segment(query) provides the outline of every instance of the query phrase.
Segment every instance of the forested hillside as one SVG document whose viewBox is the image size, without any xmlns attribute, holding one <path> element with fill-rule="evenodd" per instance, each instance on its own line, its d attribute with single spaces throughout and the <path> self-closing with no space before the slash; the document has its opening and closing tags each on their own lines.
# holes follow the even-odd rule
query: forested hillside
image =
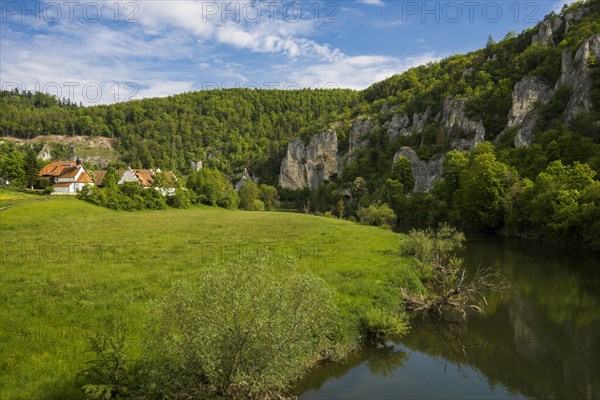
<svg viewBox="0 0 600 400">
<path fill-rule="evenodd" d="M 115 137 L 124 162 L 135 168 L 168 168 L 187 173 L 191 162 L 201 160 L 207 166 L 218 169 L 228 174 L 240 172 L 246 167 L 268 180 L 275 181 L 286 144 L 290 137 L 316 132 L 330 121 L 349 110 L 358 98 L 358 93 L 350 90 L 256 90 L 231 89 L 188 93 L 165 98 L 146 99 L 107 106 L 79 107 L 40 93 L 23 93 L 3 91 L 0 95 L 0 135 L 25 138 L 43 135 L 82 135 Z"/>
</svg>

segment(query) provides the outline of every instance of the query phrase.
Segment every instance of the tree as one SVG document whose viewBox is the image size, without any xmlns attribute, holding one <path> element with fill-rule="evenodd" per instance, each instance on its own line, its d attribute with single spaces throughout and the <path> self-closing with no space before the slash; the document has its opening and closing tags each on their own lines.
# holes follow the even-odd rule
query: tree
<svg viewBox="0 0 600 400">
<path fill-rule="evenodd" d="M 150 378 L 158 398 L 264 398 L 283 391 L 310 366 L 314 364 L 320 352 L 327 350 L 331 343 L 327 338 L 336 326 L 336 310 L 332 300 L 332 294 L 323 280 L 308 272 L 301 272 L 291 260 L 243 255 L 233 260 L 206 268 L 197 282 L 184 281 L 176 285 L 153 313 L 146 345 Z"/>
<path fill-rule="evenodd" d="M 167 203 L 170 207 L 177 208 L 185 209 L 191 207 L 191 202 L 189 192 L 187 189 L 181 188 L 176 188 L 175 193 L 167 197 Z M 152 188 L 147 190 L 153 190 Z"/>
<path fill-rule="evenodd" d="M 392 173 L 390 179 L 394 180 L 402 184 L 404 194 L 408 194 L 414 189 L 415 183 L 415 179 L 413 173 L 413 169 L 410 160 L 406 157 L 400 157 L 393 165 Z"/>
<path fill-rule="evenodd" d="M 118 187 L 119 176 L 118 176 L 117 172 L 114 167 L 109 167 L 106 174 L 103 179 L 102 182 L 102 186 L 107 189 L 117 189 Z"/>
<path fill-rule="evenodd" d="M 499 227 L 504 223 L 505 207 L 510 200 L 511 188 L 519 182 L 518 173 L 504 164 L 497 161 L 493 151 L 493 146 L 487 142 L 479 145 L 471 152 L 467 166 L 460 174 L 460 187 L 456 194 L 456 206 L 463 221 L 472 226 L 479 229 L 494 229 Z"/>
<path fill-rule="evenodd" d="M 22 186 L 26 185 L 25 168 L 25 158 L 21 152 L 17 151 L 13 151 L 0 155 L 0 178 L 8 181 L 15 186 Z"/>
<path fill-rule="evenodd" d="M 259 199 L 261 192 L 257 184 L 253 182 L 248 181 L 241 187 L 239 192 L 240 200 L 240 208 L 249 211 L 263 211 L 265 208 L 265 204 Z"/>
<path fill-rule="evenodd" d="M 363 197 L 368 195 L 369 194 L 366 180 L 365 179 L 361 177 L 357 177 L 354 181 L 352 187 L 352 195 L 354 200 L 358 201 Z"/>
<path fill-rule="evenodd" d="M 260 184 L 259 187 L 260 192 L 259 196 L 260 200 L 264 203 L 265 210 L 269 211 L 277 208 L 280 206 L 279 195 L 276 188 L 272 186 L 264 184 Z"/>
<path fill-rule="evenodd" d="M 368 225 L 378 226 L 383 227 L 387 226 L 388 227 L 393 226 L 397 219 L 396 215 L 392 209 L 388 206 L 389 205 L 385 203 L 380 205 L 376 204 L 372 204 L 367 208 L 362 208 L 358 210 L 357 214 L 361 222 Z"/>
<path fill-rule="evenodd" d="M 239 202 L 239 196 L 231 183 L 223 173 L 217 170 L 208 168 L 205 168 L 198 172 L 192 172 L 187 179 L 187 188 L 195 194 L 195 202 L 214 206 L 218 206 L 231 209 L 237 209 Z"/>
<path fill-rule="evenodd" d="M 37 156 L 33 149 L 29 149 L 25 155 L 24 166 L 25 178 L 27 187 L 33 189 L 38 183 L 39 179 L 38 174 L 40 170 L 38 163 Z"/>
<path fill-rule="evenodd" d="M 414 257 L 422 280 L 426 288 L 426 292 L 412 293 L 406 289 L 401 289 L 407 311 L 414 313 L 427 315 L 437 318 L 441 318 L 448 314 L 452 315 L 457 313 L 465 320 L 469 309 L 485 315 L 486 298 L 487 294 L 492 291 L 502 294 L 507 292 L 510 286 L 505 277 L 490 269 L 480 269 L 469 279 L 461 258 L 455 256 L 455 252 L 464 248 L 464 234 L 447 225 L 443 224 L 436 230 L 428 229 L 423 231 L 411 230 L 401 248 L 403 254 Z"/>
</svg>

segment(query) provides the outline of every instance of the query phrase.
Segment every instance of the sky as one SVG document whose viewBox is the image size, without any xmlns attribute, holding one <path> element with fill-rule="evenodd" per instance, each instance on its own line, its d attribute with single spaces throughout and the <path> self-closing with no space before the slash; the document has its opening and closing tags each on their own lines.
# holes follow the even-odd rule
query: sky
<svg viewBox="0 0 600 400">
<path fill-rule="evenodd" d="M 510 31 L 520 32 L 533 26 L 552 11 L 559 11 L 569 0 L 448 1 L 370 0 L 318 1 L 265 0 L 215 1 L 169 0 L 98 0 L 16 1 L 0 0 L 0 83 L 3 90 L 41 91 L 87 105 L 106 104 L 150 97 L 163 97 L 191 91 L 241 87 L 269 89 L 328 88 L 349 88 L 358 90 L 415 66 L 437 61 L 454 54 L 465 53 L 485 46 L 489 35 L 499 41 Z"/>
</svg>

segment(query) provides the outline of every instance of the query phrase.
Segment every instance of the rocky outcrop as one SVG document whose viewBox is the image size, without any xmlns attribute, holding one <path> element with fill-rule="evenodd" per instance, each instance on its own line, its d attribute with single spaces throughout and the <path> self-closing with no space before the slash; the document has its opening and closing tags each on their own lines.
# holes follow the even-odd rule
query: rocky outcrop
<svg viewBox="0 0 600 400">
<path fill-rule="evenodd" d="M 470 150 L 474 148 L 476 144 L 485 141 L 485 128 L 482 120 L 474 121 L 468 118 L 465 113 L 466 100 L 460 99 L 455 99 L 451 96 L 447 96 L 444 101 L 441 123 L 442 129 L 447 133 L 452 133 L 458 131 L 474 134 L 474 138 L 470 140 L 464 139 L 457 139 L 452 141 L 451 146 L 456 149 L 463 150 Z"/>
<path fill-rule="evenodd" d="M 525 77 L 515 85 L 512 96 L 512 106 L 508 116 L 508 123 L 507 127 L 510 128 L 522 123 L 526 115 L 532 111 L 537 102 L 547 102 L 552 93 L 551 88 L 542 82 L 536 77 Z"/>
<path fill-rule="evenodd" d="M 546 46 L 554 45 L 553 36 L 553 30 L 551 25 L 549 21 L 545 20 L 540 23 L 537 33 L 533 36 L 532 40 L 532 44 L 538 44 Z"/>
<path fill-rule="evenodd" d="M 467 77 L 472 75 L 475 69 L 473 68 L 475 67 L 469 67 L 462 71 L 461 78 L 464 79 Z"/>
<path fill-rule="evenodd" d="M 555 87 L 563 85 L 569 86 L 572 90 L 572 94 L 567 105 L 565 117 L 565 122 L 570 123 L 574 117 L 582 111 L 592 109 L 592 103 L 590 93 L 592 82 L 590 74 L 589 65 L 590 56 L 593 54 L 596 58 L 600 58 L 600 34 L 596 34 L 582 42 L 574 57 L 572 57 L 569 50 L 565 49 L 562 54 L 561 76 Z"/>
<path fill-rule="evenodd" d="M 412 121 L 412 126 L 411 130 L 416 133 L 422 133 L 429 118 L 430 112 L 429 108 L 424 111 L 425 112 L 419 113 L 414 113 Z"/>
<path fill-rule="evenodd" d="M 414 149 L 407 147 L 402 147 L 399 152 L 395 154 L 393 161 L 397 162 L 400 157 L 406 157 L 411 163 L 415 180 L 415 191 L 428 191 L 432 188 L 434 181 L 442 177 L 444 156 L 439 155 L 435 156 L 428 162 L 419 159 Z"/>
<path fill-rule="evenodd" d="M 279 186 L 292 190 L 305 188 L 316 189 L 321 182 L 328 180 L 333 176 L 338 173 L 338 142 L 335 130 L 329 130 L 318 135 L 311 137 L 307 144 L 301 138 L 294 139 L 288 143 L 287 153 L 282 162 L 279 180 Z"/>
<path fill-rule="evenodd" d="M 255 182 L 255 183 L 259 180 L 254 177 L 251 176 L 246 168 L 245 168 L 240 179 L 234 186 L 237 192 L 238 191 L 239 191 L 245 183 L 250 182 Z"/>
<path fill-rule="evenodd" d="M 370 119 L 366 118 L 359 118 L 353 124 L 349 134 L 349 147 L 348 152 L 351 153 L 355 150 L 366 146 L 367 142 L 366 137 L 368 134 L 374 127 Z"/>
<path fill-rule="evenodd" d="M 399 135 L 403 136 L 407 136 L 411 134 L 410 123 L 409 117 L 403 113 L 394 113 L 391 120 L 385 123 L 385 125 L 390 141 L 396 139 Z"/>
<path fill-rule="evenodd" d="M 525 116 L 515 136 L 514 143 L 515 147 L 520 148 L 527 147 L 531 144 L 534 134 L 535 129 L 538 119 L 540 116 L 539 110 L 534 110 Z"/>
<path fill-rule="evenodd" d="M 202 170 L 203 168 L 203 164 L 201 160 L 197 160 L 199 161 L 193 161 L 190 163 L 190 167 L 191 171 L 196 172 L 198 172 Z"/>
<path fill-rule="evenodd" d="M 44 144 L 41 150 L 37 155 L 37 159 L 44 161 L 48 161 L 52 159 L 51 151 L 51 147 L 48 143 L 44 143 Z"/>
<path fill-rule="evenodd" d="M 512 97 L 512 105 L 508 117 L 507 129 L 518 127 L 514 141 L 516 147 L 527 147 L 531 142 L 539 113 L 539 110 L 535 110 L 535 105 L 539 102 L 546 103 L 552 95 L 553 91 L 550 87 L 542 82 L 536 77 L 525 77 L 514 86 Z"/>
<path fill-rule="evenodd" d="M 591 11 L 589 6 L 584 7 L 578 7 L 574 9 L 568 11 L 564 14 L 565 32 L 566 33 L 568 32 L 571 26 L 575 23 L 580 22 L 584 15 Z"/>
</svg>

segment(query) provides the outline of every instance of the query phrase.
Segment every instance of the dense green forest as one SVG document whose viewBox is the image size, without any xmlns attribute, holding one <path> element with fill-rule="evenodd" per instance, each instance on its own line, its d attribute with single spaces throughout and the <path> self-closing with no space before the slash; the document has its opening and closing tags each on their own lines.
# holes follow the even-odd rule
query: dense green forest
<svg viewBox="0 0 600 400">
<path fill-rule="evenodd" d="M 237 89 L 192 92 L 164 98 L 145 99 L 105 106 L 83 107 L 40 93 L 0 92 L 0 135 L 24 138 L 52 134 L 114 137 L 123 166 L 172 169 L 187 177 L 191 172 L 190 163 L 200 160 L 222 181 L 224 175 L 233 181 L 245 167 L 264 184 L 275 185 L 290 138 L 307 137 L 334 127 L 339 143 L 340 172 L 314 190 L 291 191 L 279 188 L 282 203 L 308 211 L 370 221 L 400 219 L 431 223 L 447 221 L 484 230 L 504 230 L 510 234 L 580 241 L 600 248 L 600 191 L 597 179 L 600 172 L 600 65 L 592 51 L 588 59 L 590 105 L 571 112 L 572 97 L 578 88 L 560 83 L 566 55 L 575 56 L 585 41 L 600 33 L 600 1 L 593 0 L 564 7 L 561 16 L 552 14 L 544 21 L 553 26 L 552 36 L 545 44 L 534 38 L 541 33 L 539 25 L 519 34 L 511 32 L 497 42 L 491 36 L 483 49 L 408 70 L 359 92 L 348 90 L 259 90 Z M 529 146 L 515 146 L 516 127 L 508 127 L 515 86 L 526 77 L 534 77 L 551 89 L 548 101 L 536 101 L 534 110 L 538 116 Z M 411 146 L 424 163 L 445 154 L 443 175 L 428 192 L 415 191 L 410 162 L 402 157 L 393 165 L 394 156 L 402 147 Z M 475 132 L 442 126 L 447 98 L 464 101 L 466 119 L 482 122 L 486 141 L 469 152 L 455 147 L 457 140 L 473 141 Z M 14 182 L 31 184 L 32 155 L 15 156 L 13 146 L 0 146 L 0 171 L 23 171 L 10 176 Z M 397 114 L 408 115 L 414 125 L 417 114 L 425 117 L 423 129 L 391 137 L 386 128 Z M 368 118 L 372 127 L 363 139 L 365 143 L 348 156 L 353 124 Z M 193 201 L 208 198 L 198 179 L 191 177 Z M 369 218 L 368 210 L 380 212 L 382 203 L 394 211 L 394 218 Z M 208 202 L 229 207 L 237 201 L 212 200 Z M 581 10 L 578 20 L 567 15 Z"/>
<path fill-rule="evenodd" d="M 140 100 L 106 106 L 78 107 L 41 93 L 22 93 L 4 91 L 0 93 L 0 135 L 27 138 L 49 134 L 117 137 L 118 149 L 123 156 L 123 161 L 135 168 L 167 168 L 187 173 L 192 161 L 202 160 L 205 166 L 216 168 L 229 175 L 241 171 L 246 167 L 258 173 L 264 181 L 275 182 L 288 138 L 299 135 L 315 133 L 330 121 L 349 111 L 358 100 L 358 93 L 350 90 L 301 90 L 297 91 L 228 89 L 187 93 L 171 97 Z"/>
</svg>

